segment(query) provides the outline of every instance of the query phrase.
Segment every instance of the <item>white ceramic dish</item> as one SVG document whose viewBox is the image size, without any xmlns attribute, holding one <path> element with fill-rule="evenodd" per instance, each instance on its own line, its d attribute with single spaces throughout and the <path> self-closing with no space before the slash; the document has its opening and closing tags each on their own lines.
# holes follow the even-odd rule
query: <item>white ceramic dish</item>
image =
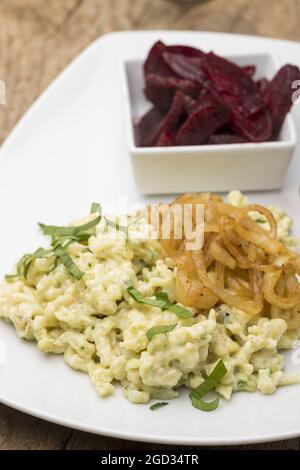
<svg viewBox="0 0 300 470">
<path fill-rule="evenodd" d="M 143 59 L 133 60 L 129 59 L 122 62 L 121 73 L 128 146 L 132 159 L 136 183 L 140 192 L 144 194 L 159 194 L 197 191 L 200 186 L 203 191 L 226 191 L 238 186 L 242 190 L 266 190 L 279 189 L 282 185 L 296 145 L 296 136 L 294 123 L 291 114 L 287 116 L 277 141 L 258 143 L 169 147 L 151 147 L 145 148 L 137 147 L 134 140 L 134 130 L 133 123 L 145 113 L 151 106 L 144 96 Z M 256 79 L 264 77 L 271 79 L 279 69 L 281 65 L 276 54 L 259 52 L 254 54 L 231 54 L 225 57 L 242 66 L 252 64 L 256 65 Z"/>
<path fill-rule="evenodd" d="M 281 62 L 299 63 L 299 44 L 242 36 L 210 33 L 166 32 L 150 32 L 118 33 L 101 38 L 80 55 L 47 90 L 20 122 L 1 148 L 0 155 L 0 196 L 1 226 L 0 263 L 0 277 L 4 275 L 22 254 L 36 248 L 41 242 L 36 223 L 41 222 L 60 224 L 86 213 L 92 201 L 115 204 L 120 196 L 126 196 L 129 203 L 166 199 L 141 197 L 135 188 L 131 162 L 127 150 L 120 83 L 119 64 L 121 60 L 144 56 L 153 42 L 159 38 L 169 43 L 184 43 L 212 49 L 222 54 L 249 53 L 254 50 L 275 51 L 281 56 Z M 273 396 L 239 393 L 213 413 L 201 413 L 194 409 L 184 394 L 165 408 L 152 412 L 147 406 L 129 404 L 118 387 L 114 396 L 101 400 L 97 395 L 87 376 L 70 369 L 59 356 L 46 356 L 37 351 L 33 344 L 20 340 L 11 326 L 0 321 L 0 354 L 0 378 L 0 401 L 8 405 L 44 419 L 86 431 L 129 439 L 178 444 L 236 444 L 287 438 L 300 435 L 300 386 L 282 388 Z M 255 193 L 252 200 L 280 205 L 295 216 L 295 231 L 300 234 L 299 203 L 298 190 L 300 170 L 300 158 L 294 158 L 281 192 Z M 293 113 L 298 129 L 300 122 L 300 106 L 295 106 Z M 300 366 L 287 359 L 287 370 L 299 370 Z"/>
</svg>

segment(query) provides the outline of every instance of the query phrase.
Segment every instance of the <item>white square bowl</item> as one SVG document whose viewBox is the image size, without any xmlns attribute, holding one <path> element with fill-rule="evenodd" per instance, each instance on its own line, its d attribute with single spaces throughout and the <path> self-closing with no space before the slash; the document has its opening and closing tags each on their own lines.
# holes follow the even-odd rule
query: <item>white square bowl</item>
<svg viewBox="0 0 300 470">
<path fill-rule="evenodd" d="M 121 63 L 122 91 L 125 107 L 125 115 L 128 146 L 132 159 L 136 183 L 139 191 L 144 194 L 162 194 L 201 191 L 208 191 L 221 192 L 236 188 L 243 190 L 273 190 L 281 188 L 294 151 L 296 146 L 296 133 L 293 118 L 290 114 L 286 117 L 277 141 L 271 141 L 260 143 L 159 147 L 137 147 L 135 143 L 133 122 L 142 116 L 152 105 L 144 96 L 143 60 L 126 60 Z M 253 54 L 233 55 L 225 57 L 240 65 L 254 64 L 256 68 L 256 78 L 266 77 L 271 79 L 279 69 L 280 65 L 276 55 L 268 53 L 257 53 Z"/>
</svg>

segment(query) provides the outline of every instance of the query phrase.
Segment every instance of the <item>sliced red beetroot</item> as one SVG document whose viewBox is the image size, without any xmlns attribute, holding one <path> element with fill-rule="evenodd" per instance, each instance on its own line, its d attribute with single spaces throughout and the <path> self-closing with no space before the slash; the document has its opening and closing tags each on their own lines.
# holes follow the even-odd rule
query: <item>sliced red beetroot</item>
<svg viewBox="0 0 300 470">
<path fill-rule="evenodd" d="M 158 108 L 153 107 L 136 123 L 135 128 L 135 141 L 137 146 L 148 146 L 152 145 L 152 143 L 158 130 L 159 130 L 159 126 L 161 121 L 166 114 Z"/>
<path fill-rule="evenodd" d="M 257 86 L 259 91 L 263 97 L 267 89 L 269 84 L 269 80 L 266 78 L 262 78 L 256 82 L 256 86 Z"/>
<path fill-rule="evenodd" d="M 162 54 L 167 48 L 162 41 L 157 41 L 152 47 L 149 52 L 146 60 L 144 64 L 144 73 L 146 74 L 151 73 L 158 74 L 162 76 L 167 76 L 172 75 L 172 72 L 164 60 Z"/>
<path fill-rule="evenodd" d="M 184 98 L 184 104 L 185 110 L 188 115 L 192 113 L 197 107 L 198 105 L 199 107 L 199 102 L 188 95 L 185 95 Z"/>
<path fill-rule="evenodd" d="M 181 122 L 181 119 L 186 117 L 184 106 L 184 95 L 181 91 L 177 91 L 175 95 L 170 108 L 168 112 L 162 120 L 160 124 L 159 129 L 155 138 L 155 140 L 158 140 L 162 133 L 173 132 Z"/>
<path fill-rule="evenodd" d="M 243 70 L 248 76 L 253 77 L 256 71 L 256 66 L 254 65 L 249 65 L 242 67 Z"/>
<path fill-rule="evenodd" d="M 176 141 L 178 145 L 199 145 L 205 143 L 211 135 L 224 126 L 228 122 L 230 115 L 226 108 L 218 106 L 210 105 L 211 106 L 201 107 L 192 113 L 180 128 L 176 137 Z"/>
<path fill-rule="evenodd" d="M 224 101 L 222 95 L 216 90 L 211 82 L 207 80 L 204 84 L 200 93 L 198 100 L 199 104 L 203 106 L 208 105 L 216 105 L 223 106 L 227 108 L 227 106 Z"/>
<path fill-rule="evenodd" d="M 171 70 L 176 74 L 182 78 L 187 79 L 193 80 L 202 84 L 206 80 L 206 76 L 202 69 L 202 58 L 198 57 L 187 57 L 182 54 L 177 54 L 169 52 L 163 52 L 163 58 Z"/>
<path fill-rule="evenodd" d="M 217 90 L 222 94 L 224 101 L 228 104 L 231 109 L 238 109 L 238 112 L 246 116 L 251 116 L 264 108 L 264 102 L 252 78 L 244 72 L 242 68 L 227 60 L 218 56 L 211 52 L 203 58 L 203 65 L 204 69 L 214 84 Z"/>
<path fill-rule="evenodd" d="M 170 46 L 166 46 L 166 51 L 171 53 L 185 55 L 183 56 L 190 57 L 196 57 L 201 58 L 206 55 L 205 54 L 204 52 L 199 49 L 190 46 L 178 45 L 172 45 Z"/>
<path fill-rule="evenodd" d="M 198 97 L 199 93 L 201 89 L 201 85 L 195 81 L 173 77 L 164 77 L 154 74 L 146 74 L 146 83 L 145 94 L 148 100 L 154 103 L 158 107 L 162 109 L 169 109 L 176 91 L 180 90 L 184 93 L 194 98 Z"/>
<path fill-rule="evenodd" d="M 178 91 L 175 95 L 171 106 L 169 110 L 166 114 L 157 108 L 153 108 L 141 118 L 135 127 L 136 142 L 137 146 L 154 146 L 160 138 L 163 133 L 173 132 L 174 129 L 179 125 L 182 115 L 185 115 L 184 108 L 184 96 L 182 92 Z"/>
<path fill-rule="evenodd" d="M 272 127 L 272 123 L 270 115 L 268 111 L 264 110 L 254 115 L 246 117 L 240 114 L 236 111 L 232 114 L 231 126 L 234 132 L 238 135 L 249 141 L 254 142 L 261 142 L 269 140 L 272 135 L 273 130 Z"/>
<path fill-rule="evenodd" d="M 245 143 L 248 141 L 242 137 L 235 134 L 227 133 L 225 134 L 215 134 L 209 137 L 208 144 L 215 145 L 232 144 L 241 143 Z"/>
<path fill-rule="evenodd" d="M 138 145 L 193 145 L 205 143 L 217 144 L 267 141 L 279 130 L 292 105 L 293 83 L 300 79 L 300 71 L 298 67 L 287 65 L 280 70 L 271 82 L 264 78 L 257 81 L 253 79 L 257 68 L 253 65 L 239 66 L 212 53 L 207 54 L 193 47 L 177 45 L 168 47 L 159 40 L 151 49 L 144 65 L 146 87 L 145 92 L 147 98 L 154 103 L 155 107 L 145 115 L 136 126 L 136 140 Z"/>
<path fill-rule="evenodd" d="M 218 106 L 228 108 L 220 96 L 220 94 L 215 90 L 210 82 L 206 81 L 204 84 L 197 100 L 194 99 L 187 95 L 185 95 L 184 99 L 184 103 L 185 109 L 188 115 L 197 110 L 197 109 L 214 106 Z"/>
<path fill-rule="evenodd" d="M 174 145 L 175 139 L 175 133 L 170 131 L 163 131 L 156 143 L 156 146 L 170 146 Z"/>
<path fill-rule="evenodd" d="M 273 124 L 274 132 L 278 132 L 280 129 L 286 116 L 293 105 L 292 96 L 295 90 L 293 87 L 293 83 L 300 79 L 300 69 L 296 66 L 288 64 L 281 68 L 266 89 L 264 94 L 265 100 L 270 110 Z"/>
</svg>

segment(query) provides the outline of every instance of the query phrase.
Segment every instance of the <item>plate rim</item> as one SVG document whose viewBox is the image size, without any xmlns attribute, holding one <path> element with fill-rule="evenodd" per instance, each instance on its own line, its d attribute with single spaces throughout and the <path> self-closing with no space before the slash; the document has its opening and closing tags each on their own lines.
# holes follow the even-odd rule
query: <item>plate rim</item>
<svg viewBox="0 0 300 470">
<path fill-rule="evenodd" d="M 72 429 L 103 436 L 132 441 L 173 445 L 196 446 L 231 446 L 275 442 L 283 440 L 291 439 L 300 437 L 300 430 L 293 432 L 284 432 L 280 434 L 267 434 L 263 436 L 251 435 L 243 437 L 215 438 L 203 438 L 195 439 L 190 437 L 167 435 L 158 435 L 149 433 L 145 434 L 140 434 L 130 431 L 120 431 L 116 429 L 111 429 L 103 428 L 93 425 L 81 424 L 77 421 L 70 419 L 64 419 L 35 409 L 28 406 L 24 406 L 19 404 L 13 400 L 4 399 L 0 394 L 0 403 L 30 416 L 36 417 L 45 421 Z"/>
</svg>

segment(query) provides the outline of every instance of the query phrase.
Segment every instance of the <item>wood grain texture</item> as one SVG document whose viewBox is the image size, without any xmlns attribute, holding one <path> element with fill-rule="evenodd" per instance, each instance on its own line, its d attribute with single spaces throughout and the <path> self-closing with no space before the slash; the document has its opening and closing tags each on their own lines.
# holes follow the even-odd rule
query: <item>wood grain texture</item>
<svg viewBox="0 0 300 470">
<path fill-rule="evenodd" d="M 5 81 L 7 93 L 6 105 L 0 105 L 0 143 L 5 138 L 18 120 L 30 105 L 66 65 L 93 40 L 103 34 L 117 30 L 152 29 L 185 29 L 233 32 L 274 37 L 300 41 L 300 0 L 210 0 L 183 2 L 172 0 L 46 0 L 0 0 L 0 79 Z M 93 449 L 100 450 L 175 449 L 171 446 L 137 443 L 86 434 L 48 423 L 0 405 L 0 449 Z M 255 449 L 300 449 L 300 439 L 295 439 L 274 443 L 240 447 Z"/>
</svg>

